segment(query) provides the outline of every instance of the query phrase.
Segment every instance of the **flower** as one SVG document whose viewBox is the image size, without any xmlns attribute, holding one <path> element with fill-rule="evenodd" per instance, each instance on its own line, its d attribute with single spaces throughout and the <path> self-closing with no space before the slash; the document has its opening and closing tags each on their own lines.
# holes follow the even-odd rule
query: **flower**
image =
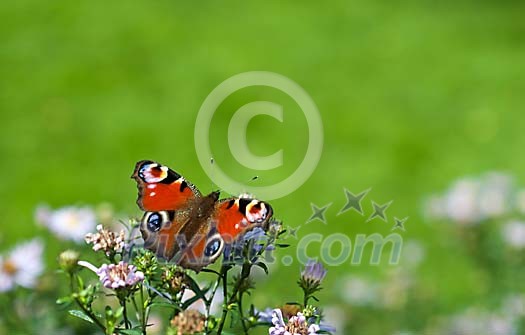
<svg viewBox="0 0 525 335">
<path fill-rule="evenodd" d="M 93 244 L 92 250 L 97 251 L 102 250 L 108 256 L 114 255 L 116 253 L 123 252 L 125 245 L 125 234 L 123 230 L 118 234 L 103 228 L 102 225 L 97 225 L 96 229 L 98 232 L 94 234 L 90 233 L 85 235 L 85 241 L 89 244 Z"/>
<path fill-rule="evenodd" d="M 79 261 L 78 264 L 91 270 L 97 274 L 104 287 L 113 289 L 126 288 L 132 287 L 144 280 L 144 275 L 141 271 L 137 271 L 135 266 L 122 261 L 117 264 L 104 264 L 99 268 L 97 268 L 93 265 L 84 261 Z"/>
<path fill-rule="evenodd" d="M 59 256 L 58 260 L 59 264 L 62 269 L 63 270 L 69 273 L 74 273 L 78 265 L 79 253 L 73 250 L 64 250 Z"/>
<path fill-rule="evenodd" d="M 156 273 L 158 268 L 158 260 L 154 253 L 148 250 L 143 249 L 139 249 L 138 254 L 135 258 L 133 262 L 136 266 L 138 270 L 144 273 L 145 277 L 149 278 L 153 277 Z"/>
<path fill-rule="evenodd" d="M 446 202 L 446 214 L 454 221 L 463 224 L 468 224 L 476 222 L 480 219 L 480 215 L 477 200 L 480 188 L 480 184 L 478 180 L 464 179 L 455 183 L 449 191 L 446 197 L 445 204 Z"/>
<path fill-rule="evenodd" d="M 88 207 L 80 207 L 70 206 L 61 208 L 53 211 L 48 206 L 38 206 L 35 214 L 35 218 L 38 223 L 46 227 L 58 237 L 65 240 L 72 240 L 76 242 L 81 242 L 86 234 L 93 230 L 96 225 L 96 216 L 93 210 Z"/>
<path fill-rule="evenodd" d="M 248 250 L 249 256 L 251 258 L 255 256 L 264 246 L 264 244 L 269 240 L 264 229 L 257 227 L 246 233 L 231 244 L 225 246 L 223 254 L 226 262 L 242 261 L 246 255 L 245 254 L 245 246 L 251 243 L 251 250 Z M 266 246 L 266 250 L 271 250 L 274 246 Z"/>
<path fill-rule="evenodd" d="M 28 288 L 34 288 L 37 282 L 37 278 L 44 271 L 44 266 L 42 257 L 43 247 L 43 243 L 38 239 L 31 240 L 31 241 L 18 245 L 6 256 L 0 256 L 0 292 L 4 292 L 12 290 L 17 285 Z"/>
<path fill-rule="evenodd" d="M 168 266 L 163 269 L 161 277 L 161 282 L 163 287 L 170 295 L 175 296 L 180 292 L 185 289 L 186 283 L 186 275 L 183 269 L 177 266 Z"/>
<path fill-rule="evenodd" d="M 503 216 L 516 207 L 518 209 L 525 208 L 523 204 L 523 200 L 525 196 L 519 193 L 515 204 L 511 207 L 509 204 L 515 195 L 513 178 L 503 173 L 496 172 L 492 172 L 484 175 L 479 178 L 462 178 L 453 183 L 447 192 L 441 196 L 437 195 L 429 197 L 426 204 L 426 210 L 427 214 L 430 218 L 439 219 L 444 218 L 449 219 L 458 224 L 463 225 L 470 225 L 479 223 L 486 219 L 499 218 Z"/>
<path fill-rule="evenodd" d="M 204 331 L 206 318 L 199 312 L 195 310 L 190 309 L 182 312 L 177 315 L 171 320 L 170 324 L 177 332 L 173 334 L 181 335 L 201 333 Z"/>
<path fill-rule="evenodd" d="M 316 323 L 309 324 L 305 316 L 300 312 L 297 313 L 297 315 L 293 316 L 285 323 L 282 313 L 280 309 L 274 309 L 272 313 L 272 322 L 273 326 L 269 328 L 269 335 L 316 335 L 320 328 Z"/>
<path fill-rule="evenodd" d="M 510 209 L 508 205 L 513 188 L 513 181 L 511 177 L 503 173 L 495 172 L 487 174 L 482 180 L 480 192 L 478 199 L 478 206 L 482 217 L 487 218 L 501 217 L 503 215 Z"/>
<path fill-rule="evenodd" d="M 305 266 L 305 267 L 301 272 L 301 278 L 299 282 L 300 286 L 306 291 L 314 292 L 319 289 L 322 281 L 326 275 L 327 271 L 321 263 L 313 260 L 309 260 Z"/>
<path fill-rule="evenodd" d="M 502 229 L 502 233 L 504 241 L 510 246 L 517 249 L 523 249 L 525 246 L 525 223 L 521 221 L 512 221 L 505 224 Z"/>
</svg>

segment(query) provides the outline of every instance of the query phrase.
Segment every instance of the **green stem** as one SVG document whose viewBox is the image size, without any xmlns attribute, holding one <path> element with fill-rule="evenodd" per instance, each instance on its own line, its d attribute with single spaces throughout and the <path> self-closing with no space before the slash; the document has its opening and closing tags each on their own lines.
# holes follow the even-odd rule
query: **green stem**
<svg viewBox="0 0 525 335">
<path fill-rule="evenodd" d="M 106 328 L 102 323 L 91 310 L 91 309 L 84 305 L 82 301 L 77 297 L 73 298 L 77 304 L 82 310 L 85 314 L 89 316 L 94 323 L 104 332 L 104 335 L 106 332 Z M 75 294 L 74 279 L 74 278 L 73 274 L 69 273 L 70 289 L 72 294 Z"/>
<path fill-rule="evenodd" d="M 232 292 L 229 300 L 226 301 L 227 296 L 226 291 L 226 284 L 224 284 L 225 288 L 224 289 L 225 294 L 226 308 L 223 308 L 223 315 L 222 315 L 218 330 L 218 335 L 220 335 L 224 326 L 225 321 L 228 313 L 228 307 L 237 300 L 237 295 L 242 284 L 249 276 L 251 268 L 251 264 L 249 262 L 245 262 L 243 265 L 240 276 L 236 282 Z M 225 277 L 225 283 L 227 278 Z"/>
<path fill-rule="evenodd" d="M 130 329 L 131 324 L 128 317 L 127 312 L 126 298 L 123 292 L 117 292 L 117 296 L 120 304 L 123 309 L 123 320 L 124 318 L 125 329 Z"/>
<path fill-rule="evenodd" d="M 224 264 L 221 267 L 220 273 L 217 273 L 218 278 L 214 285 L 210 298 L 205 300 L 205 312 L 206 322 L 205 324 L 206 334 L 211 334 L 212 329 L 208 329 L 208 325 L 209 317 L 211 313 L 211 306 L 213 302 L 215 295 L 221 281 L 224 277 L 225 273 L 229 270 L 228 269 Z"/>
<path fill-rule="evenodd" d="M 243 297 L 243 292 L 241 291 L 239 291 L 238 296 L 238 305 L 241 322 L 243 329 L 245 335 L 248 335 L 248 329 L 245 320 L 243 309 L 242 299 Z"/>
<path fill-rule="evenodd" d="M 224 302 L 227 306 L 223 306 L 223 311 L 217 332 L 218 335 L 221 335 L 225 322 L 228 312 L 227 300 L 228 296 L 227 291 L 227 276 L 228 270 L 226 270 L 223 275 L 222 281 L 223 283 L 223 290 Z"/>
<path fill-rule="evenodd" d="M 140 287 L 141 307 L 141 313 L 142 331 L 143 335 L 146 335 L 147 322 L 148 318 L 146 314 L 146 309 L 149 307 L 146 307 L 144 297 L 144 292 L 142 284 Z M 149 306 L 149 301 L 148 304 Z"/>
</svg>

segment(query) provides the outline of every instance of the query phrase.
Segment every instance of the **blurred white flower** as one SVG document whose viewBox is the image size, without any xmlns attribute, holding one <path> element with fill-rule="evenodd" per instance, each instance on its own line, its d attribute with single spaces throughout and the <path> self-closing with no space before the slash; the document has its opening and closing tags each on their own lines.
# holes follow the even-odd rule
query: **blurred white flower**
<svg viewBox="0 0 525 335">
<path fill-rule="evenodd" d="M 468 179 L 464 179 L 456 182 L 449 191 L 446 197 L 445 202 L 447 216 L 453 220 L 461 224 L 469 224 L 475 222 L 480 218 L 480 214 L 478 210 L 478 193 L 480 189 L 480 183 L 474 180 Z"/>
<path fill-rule="evenodd" d="M 467 225 L 479 223 L 483 220 L 493 218 L 498 218 L 503 216 L 514 210 L 514 206 L 511 202 L 514 190 L 514 185 L 513 180 L 509 175 L 498 172 L 490 172 L 479 178 L 463 178 L 454 182 L 448 190 L 442 195 L 435 195 L 430 197 L 425 203 L 425 214 L 432 219 L 436 219 L 447 218 L 460 225 Z M 525 213 L 525 194 L 524 193 L 520 202 Z"/>
<path fill-rule="evenodd" d="M 36 210 L 35 216 L 38 223 L 46 227 L 58 237 L 65 240 L 72 240 L 79 243 L 83 241 L 86 234 L 94 230 L 97 224 L 97 221 L 95 213 L 90 207 L 80 207 L 70 206 L 61 208 L 56 210 L 52 210 L 48 207 L 44 206 L 38 206 Z"/>
<path fill-rule="evenodd" d="M 28 288 L 34 288 L 36 285 L 38 276 L 43 272 L 44 268 L 42 255 L 43 249 L 43 243 L 38 239 L 34 239 L 29 242 L 23 243 L 17 246 L 6 255 L 0 255 L 0 292 L 10 291 L 17 285 Z"/>
<path fill-rule="evenodd" d="M 453 318 L 448 328 L 448 334 L 461 335 L 469 335 L 473 334 L 482 335 L 513 335 L 518 333 L 514 321 L 511 317 L 503 316 L 496 314 L 492 314 L 485 311 L 480 311 L 472 309 Z"/>
<path fill-rule="evenodd" d="M 517 249 L 523 249 L 525 246 L 525 222 L 514 220 L 516 221 L 511 221 L 505 224 L 502 228 L 502 232 L 503 240 L 510 246 Z"/>
<path fill-rule="evenodd" d="M 481 216 L 491 218 L 499 217 L 505 214 L 512 207 L 508 205 L 513 187 L 513 182 L 511 177 L 502 173 L 494 172 L 486 175 L 482 181 L 479 197 L 479 207 Z"/>
<path fill-rule="evenodd" d="M 504 315 L 507 315 L 511 317 L 518 318 L 525 316 L 525 295 L 521 294 L 513 294 L 508 296 L 504 299 L 502 304 L 501 311 Z"/>
</svg>

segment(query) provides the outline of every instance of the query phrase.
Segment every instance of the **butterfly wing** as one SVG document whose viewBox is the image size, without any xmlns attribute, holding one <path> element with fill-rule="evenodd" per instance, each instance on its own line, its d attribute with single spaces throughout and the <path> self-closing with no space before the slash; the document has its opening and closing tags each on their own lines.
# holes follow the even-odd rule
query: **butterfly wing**
<svg viewBox="0 0 525 335">
<path fill-rule="evenodd" d="M 157 256 L 194 270 L 198 271 L 209 264 L 214 262 L 222 253 L 224 242 L 216 228 L 216 224 L 210 220 L 219 196 L 218 192 L 213 192 L 209 196 L 197 198 L 187 210 L 153 211 L 145 213 L 141 221 L 140 230 L 145 243 L 144 247 L 154 252 Z"/>
<path fill-rule="evenodd" d="M 137 205 L 143 210 L 148 211 L 178 210 L 183 208 L 193 199 L 200 197 L 200 193 L 197 188 L 187 181 L 179 174 L 167 167 L 153 161 L 147 160 L 137 162 L 132 178 L 136 180 L 138 191 Z"/>
<path fill-rule="evenodd" d="M 158 211 L 156 212 L 145 212 L 141 222 L 140 229 L 144 242 L 144 247 L 156 253 L 157 256 L 170 261 L 180 249 L 177 239 L 179 232 L 187 221 L 188 219 L 186 212 L 164 211 Z"/>
<path fill-rule="evenodd" d="M 256 227 L 265 227 L 273 214 L 273 208 L 266 202 L 255 199 L 243 197 L 231 198 L 220 200 L 216 205 L 212 221 L 216 222 L 218 232 L 226 244 L 230 244 L 247 231 L 251 230 Z"/>
</svg>

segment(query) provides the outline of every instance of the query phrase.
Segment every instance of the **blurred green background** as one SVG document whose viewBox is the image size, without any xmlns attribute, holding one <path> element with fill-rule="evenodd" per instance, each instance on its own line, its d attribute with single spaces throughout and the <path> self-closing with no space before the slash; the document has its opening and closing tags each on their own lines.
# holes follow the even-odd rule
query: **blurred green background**
<svg viewBox="0 0 525 335">
<path fill-rule="evenodd" d="M 379 232 L 389 234 L 395 217 L 410 217 L 402 236 L 405 240 L 416 239 L 424 245 L 426 256 L 416 275 L 431 298 L 415 310 L 401 309 L 380 325 L 372 314 L 354 312 L 340 300 L 340 277 L 361 274 L 376 276 L 390 266 L 383 262 L 379 268 L 367 265 L 331 267 L 320 302 L 342 311 L 351 329 L 380 333 L 422 328 L 430 316 L 451 313 L 475 301 L 483 301 L 490 288 L 480 285 L 476 266 L 444 229 L 424 222 L 421 206 L 426 195 L 444 189 L 458 176 L 502 169 L 524 181 L 525 106 L 525 4 L 520 1 L 304 1 L 300 3 L 228 1 L 224 2 L 136 1 L 47 2 L 20 0 L 0 3 L 0 112 L 0 169 L 1 251 L 42 231 L 33 224 L 34 207 L 43 202 L 56 206 L 109 202 L 119 211 L 134 216 L 141 215 L 135 204 L 136 186 L 129 177 L 137 159 L 154 159 L 170 166 L 198 186 L 205 193 L 215 187 L 198 163 L 193 138 L 196 115 L 203 101 L 218 84 L 235 74 L 255 70 L 277 72 L 295 81 L 307 91 L 320 109 L 325 133 L 323 155 L 316 170 L 303 186 L 286 197 L 272 201 L 277 217 L 292 227 L 301 225 L 299 237 L 313 232 L 354 234 Z M 303 158 L 307 137 L 306 123 L 298 106 L 286 95 L 273 89 L 252 87 L 235 93 L 225 101 L 213 119 L 211 132 L 213 157 L 222 170 L 242 182 L 257 174 L 262 186 L 286 178 Z M 248 142 L 254 154 L 265 155 L 284 149 L 285 165 L 274 171 L 252 171 L 237 163 L 229 151 L 226 134 L 230 117 L 239 107 L 254 100 L 268 100 L 284 105 L 284 123 L 265 117 L 255 118 L 249 127 Z M 299 298 L 299 292 L 294 285 L 299 265 L 277 266 L 254 299 L 261 305 L 271 306 Z M 381 203 L 395 200 L 387 212 L 390 222 L 371 221 L 354 212 L 335 216 L 345 202 L 343 187 L 355 193 L 372 188 L 364 203 L 365 213 L 372 213 L 371 200 Z M 304 225 L 311 214 L 310 202 L 319 206 L 333 203 L 327 212 L 327 226 L 318 221 Z M 54 245 L 48 261 L 51 267 L 61 247 Z M 291 278 L 288 287 L 280 278 Z M 293 254 L 293 247 L 283 253 Z"/>
</svg>

